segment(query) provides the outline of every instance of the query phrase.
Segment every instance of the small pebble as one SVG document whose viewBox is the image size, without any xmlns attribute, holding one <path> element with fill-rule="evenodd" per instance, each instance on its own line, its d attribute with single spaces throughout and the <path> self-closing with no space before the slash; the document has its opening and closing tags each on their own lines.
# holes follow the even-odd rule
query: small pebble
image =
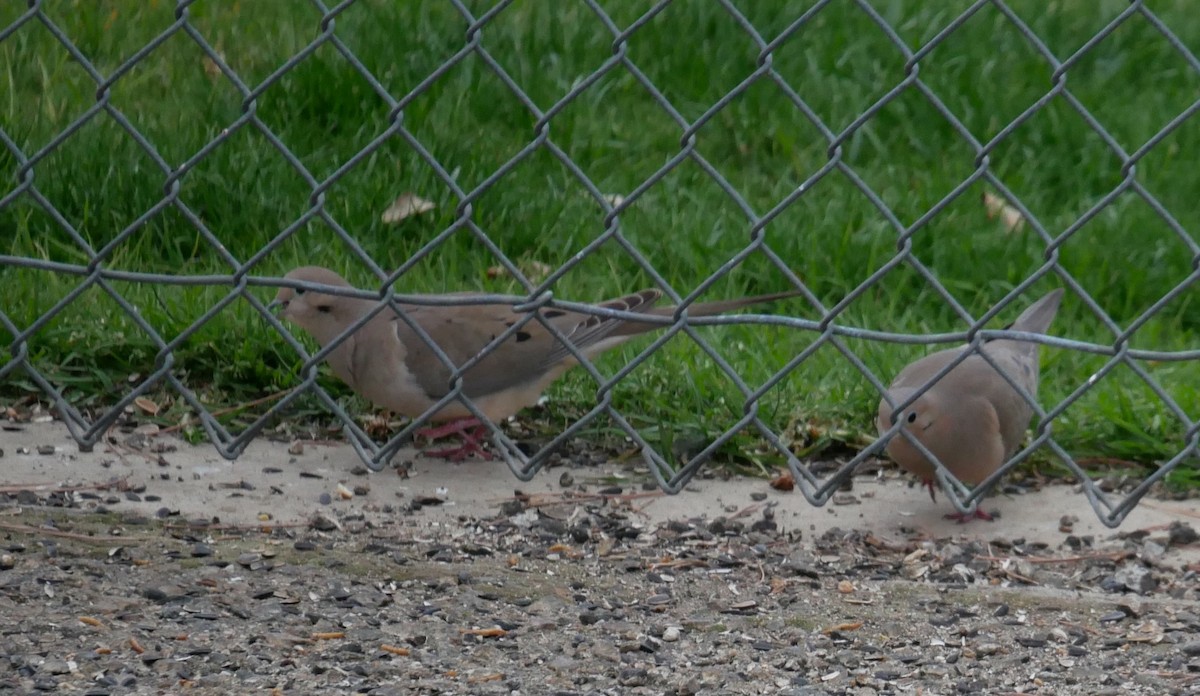
<svg viewBox="0 0 1200 696">
<path fill-rule="evenodd" d="M 1175 546 L 1188 545 L 1193 544 L 1200 540 L 1200 536 L 1188 523 L 1177 520 L 1171 523 L 1168 532 L 1168 540 L 1170 545 Z"/>
<path fill-rule="evenodd" d="M 1131 618 L 1137 618 L 1141 616 L 1143 609 L 1142 600 L 1136 596 L 1129 596 L 1118 603 L 1117 608 Z"/>
<path fill-rule="evenodd" d="M 263 557 L 257 553 L 246 552 L 239 555 L 236 560 L 238 564 L 244 567 L 249 567 L 259 561 Z"/>
</svg>

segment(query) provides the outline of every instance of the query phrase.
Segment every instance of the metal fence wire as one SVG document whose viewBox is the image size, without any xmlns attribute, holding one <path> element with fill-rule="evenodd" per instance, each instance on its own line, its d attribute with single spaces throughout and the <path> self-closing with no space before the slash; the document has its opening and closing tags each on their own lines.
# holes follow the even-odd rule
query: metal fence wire
<svg viewBox="0 0 1200 696">
<path fill-rule="evenodd" d="M 1200 427 L 1146 369 L 1146 361 L 1197 361 L 1200 350 L 1168 352 L 1133 349 L 1129 338 L 1161 308 L 1189 291 L 1200 276 L 1200 244 L 1133 175 L 1138 161 L 1200 108 L 1197 100 L 1134 152 L 1126 152 L 1068 88 L 1067 72 L 1087 50 L 1133 18 L 1150 23 L 1197 73 L 1200 62 L 1144 2 L 1134 2 L 1073 54 L 1060 60 L 1002 0 L 978 0 L 917 51 L 910 48 L 869 1 L 854 2 L 882 31 L 905 61 L 903 78 L 842 131 L 832 130 L 773 66 L 773 52 L 831 3 L 818 1 L 777 37 L 762 36 L 731 0 L 716 0 L 758 47 L 757 69 L 695 120 L 687 121 L 630 57 L 626 42 L 672 2 L 661 0 L 630 26 L 618 26 L 596 0 L 582 0 L 600 31 L 611 34 L 611 56 L 551 105 L 537 104 L 489 52 L 485 29 L 511 2 L 502 1 L 478 16 L 457 0 L 448 0 L 469 24 L 460 48 L 408 94 L 391 94 L 335 32 L 339 17 L 355 0 L 332 6 L 313 0 L 322 15 L 314 39 L 257 85 L 245 82 L 189 19 L 190 0 L 177 2 L 174 22 L 109 74 L 103 74 L 52 18 L 48 3 L 32 0 L 18 19 L 0 29 L 0 43 L 37 25 L 49 31 L 95 84 L 95 103 L 40 149 L 25 151 L 1 128 L 0 141 L 17 162 L 10 187 L 0 188 L 0 212 L 19 203 L 40 207 L 89 256 L 86 265 L 0 255 L 0 265 L 31 268 L 79 277 L 79 285 L 30 326 L 18 326 L 0 304 L 0 323 L 13 337 L 10 359 L 0 367 L 0 381 L 23 371 L 52 401 L 81 448 L 94 445 L 133 401 L 153 388 L 169 385 L 190 405 L 220 454 L 232 460 L 305 390 L 311 391 L 343 422 L 348 439 L 366 464 L 379 471 L 423 422 L 420 418 L 380 446 L 316 383 L 317 369 L 333 345 L 311 356 L 264 305 L 262 288 L 289 284 L 277 277 L 254 274 L 259 261 L 311 222 L 329 227 L 380 280 L 377 288 L 347 294 L 420 304 L 462 301 L 390 294 L 396 280 L 454 232 L 470 233 L 519 279 L 517 266 L 471 215 L 473 207 L 489 189 L 535 152 L 550 153 L 583 185 L 604 211 L 603 228 L 592 243 L 521 297 L 489 295 L 472 300 L 505 302 L 520 310 L 557 307 L 603 315 L 615 313 L 555 299 L 552 284 L 603 242 L 615 242 L 662 287 L 668 287 L 648 259 L 623 237 L 619 215 L 684 161 L 699 166 L 745 214 L 746 246 L 681 301 L 697 298 L 751 253 L 763 254 L 823 313 L 819 321 L 772 315 L 687 319 L 685 315 L 661 318 L 668 329 L 627 367 L 608 378 L 576 353 L 599 385 L 595 407 L 539 451 L 527 455 L 494 424 L 489 424 L 496 450 L 520 480 L 529 480 L 560 445 L 598 417 L 608 416 L 638 445 L 662 489 L 677 493 L 720 447 L 743 428 L 755 429 L 786 458 L 799 490 L 814 505 L 823 505 L 863 461 L 881 453 L 886 436 L 825 476 L 817 476 L 758 415 L 758 399 L 819 348 L 832 345 L 882 394 L 891 375 L 877 376 L 847 345 L 846 338 L 913 344 L 965 341 L 974 347 L 991 338 L 1013 336 L 1064 349 L 1108 356 L 1103 368 L 1056 405 L 1036 406 L 1031 442 L 973 492 L 939 467 L 939 477 L 959 511 L 971 512 L 985 488 L 1039 447 L 1049 448 L 1074 473 L 1102 522 L 1117 526 L 1153 484 L 1198 451 Z M 967 188 L 984 181 L 1014 205 L 1045 246 L 1044 264 L 987 314 L 975 321 L 912 251 L 912 238 Z M 1060 247 L 1119 194 L 1139 196 L 1190 249 L 1192 272 L 1126 328 L 1119 327 L 1059 263 Z M 981 143 L 922 80 L 920 66 L 928 54 L 984 6 L 1000 11 L 1054 69 L 1047 92 L 989 141 Z M 896 255 L 834 306 L 825 307 L 762 241 L 765 226 L 824 177 L 844 177 L 895 229 Z M 1070 226 L 1055 235 L 988 169 L 991 151 L 1053 99 L 1066 101 L 1121 161 L 1121 183 Z M 242 431 L 230 432 L 179 376 L 173 351 L 231 302 L 250 303 L 306 359 L 301 385 Z M 682 466 L 672 465 L 612 404 L 613 386 L 679 331 L 689 335 L 744 395 L 743 417 Z M 456 220 L 418 254 L 393 271 L 377 264 L 325 206 L 327 190 L 392 138 L 412 147 L 457 199 Z M 390 107 L 390 126 L 326 179 L 318 179 L 258 115 L 258 97 L 318 49 L 331 45 Z M 953 191 L 912 224 L 905 224 L 845 160 L 844 147 L 856 131 L 905 91 L 920 93 L 974 150 L 974 170 Z M 1185 430 L 1178 452 L 1122 498 L 1106 495 L 1051 434 L 1051 423 L 1119 365 L 1133 372 L 1157 395 Z M 261 134 L 306 182 L 311 191 L 308 207 L 252 258 L 235 258 L 180 195 L 180 179 L 220 145 L 244 129 Z M 793 103 L 796 117 L 812 124 L 827 141 L 828 162 L 772 209 L 759 214 L 696 147 L 696 132 L 755 83 L 772 83 Z M 679 127 L 678 152 L 620 202 L 609 200 L 550 135 L 555 116 L 604 76 L 618 71 L 630 74 Z M 537 120 L 525 146 L 475 188 L 467 190 L 404 123 L 405 107 L 454 65 L 470 60 L 483 62 Z M 90 122 L 109 119 L 131 137 L 162 173 L 163 198 L 101 248 L 94 248 L 38 188 L 38 165 Z M 181 165 L 172 165 L 111 99 L 112 87 L 168 39 L 187 36 L 241 93 L 241 116 Z M 155 370 L 90 419 L 64 398 L 63 388 L 41 374 L 29 356 L 42 328 L 86 290 L 103 290 L 155 344 L 158 350 Z M 972 328 L 960 334 L 916 336 L 838 324 L 841 311 L 899 264 L 915 269 Z M 110 253 L 155 216 L 173 207 L 233 269 L 228 275 L 168 275 L 110 268 Z M 994 317 L 1019 312 L 1022 293 L 1044 276 L 1054 276 L 1102 319 L 1117 338 L 1105 344 L 982 329 Z M 817 339 L 759 388 L 751 388 L 694 327 L 733 322 L 774 323 L 811 332 Z M 224 298 L 170 341 L 161 336 L 114 287 L 114 281 L 152 284 L 229 286 Z M 482 416 L 462 393 L 458 371 L 452 392 L 439 405 L 457 399 Z"/>
</svg>

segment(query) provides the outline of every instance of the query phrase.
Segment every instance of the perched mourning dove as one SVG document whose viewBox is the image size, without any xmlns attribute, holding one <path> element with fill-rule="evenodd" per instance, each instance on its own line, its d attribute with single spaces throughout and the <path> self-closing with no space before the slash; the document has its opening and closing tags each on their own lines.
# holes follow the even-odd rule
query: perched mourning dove
<svg viewBox="0 0 1200 696">
<path fill-rule="evenodd" d="M 977 484 L 999 468 L 1018 449 L 1033 414 L 1033 408 L 985 358 L 975 353 L 955 366 L 898 416 L 908 430 L 960 481 L 972 485 Z M 1003 371 L 1032 396 L 1036 397 L 1039 371 L 1038 344 L 1025 341 L 995 339 L 987 341 L 980 347 Z M 896 406 L 907 400 L 967 348 L 963 346 L 936 352 L 912 363 L 902 370 L 888 390 L 888 395 Z M 934 498 L 935 466 L 898 431 L 888 444 L 887 452 L 901 467 L 921 478 Z M 1047 294 L 1031 306 L 1006 329 L 1030 333 L 1045 333 L 1057 312 L 1063 293 L 1059 288 Z M 881 435 L 892 427 L 893 406 L 885 398 L 880 400 L 876 424 Z M 974 517 L 991 520 L 991 516 L 977 509 Z M 957 513 L 948 517 L 965 521 L 967 517 Z"/>
<path fill-rule="evenodd" d="M 382 407 L 415 419 L 450 392 L 451 371 L 417 333 L 391 309 L 383 309 L 326 356 L 333 373 L 363 397 Z M 498 422 L 535 403 L 552 382 L 578 362 L 567 348 L 536 319 L 531 320 L 463 374 L 463 392 L 488 419 Z M 430 336 L 455 365 L 462 365 L 525 316 L 504 304 L 425 306 L 396 303 L 408 317 Z M 298 325 L 324 346 L 377 305 L 378 300 L 353 298 L 281 287 L 272 305 L 282 309 L 280 316 Z M 554 309 L 542 309 L 541 316 L 572 342 L 589 359 L 642 333 L 665 327 L 661 324 L 645 323 Z M 430 421 L 449 425 L 425 429 L 418 434 L 434 439 L 453 434 L 462 434 L 465 443 L 460 448 L 427 454 L 459 459 L 475 452 L 487 457 L 477 443 L 487 430 L 460 401 L 454 399 L 433 415 Z M 672 316 L 674 307 L 654 307 L 662 292 L 652 289 L 600 303 L 600 307 L 655 316 Z M 689 304 L 688 316 L 715 315 L 749 305 L 795 296 L 795 291 L 732 300 Z M 335 272 L 319 267 L 300 267 L 287 274 L 285 278 L 346 288 L 351 286 Z"/>
</svg>

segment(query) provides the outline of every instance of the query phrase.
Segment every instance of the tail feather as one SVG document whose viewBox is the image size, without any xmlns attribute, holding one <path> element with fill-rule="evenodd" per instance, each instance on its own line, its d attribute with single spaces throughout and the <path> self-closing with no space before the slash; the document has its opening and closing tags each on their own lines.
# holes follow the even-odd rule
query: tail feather
<svg viewBox="0 0 1200 696">
<path fill-rule="evenodd" d="M 1047 330 L 1055 317 L 1064 293 L 1061 287 L 1046 294 L 1027 309 L 1010 325 L 1011 330 L 1033 333 L 1044 334 Z"/>
<path fill-rule="evenodd" d="M 1028 308 L 1014 321 L 1004 329 L 1040 334 L 1045 334 L 1056 315 L 1060 303 L 1064 293 L 1063 289 L 1059 288 L 1045 295 Z M 998 339 L 987 342 L 987 346 L 996 351 L 1006 352 L 1014 358 L 1027 364 L 1031 369 L 1022 380 L 1027 388 L 1031 387 L 1035 392 L 1037 383 L 1039 343 L 1008 339 Z M 1020 372 L 1013 371 L 1014 376 Z"/>
<path fill-rule="evenodd" d="M 801 290 L 788 291 L 733 299 L 691 303 L 687 308 L 688 317 L 698 317 L 720 315 L 753 305 L 767 303 L 802 295 Z M 647 332 L 663 327 L 663 325 L 654 323 L 644 323 L 631 320 L 623 323 L 612 332 L 612 336 L 627 336 Z M 673 316 L 677 309 L 676 306 L 649 308 L 643 313 L 650 316 Z"/>
</svg>

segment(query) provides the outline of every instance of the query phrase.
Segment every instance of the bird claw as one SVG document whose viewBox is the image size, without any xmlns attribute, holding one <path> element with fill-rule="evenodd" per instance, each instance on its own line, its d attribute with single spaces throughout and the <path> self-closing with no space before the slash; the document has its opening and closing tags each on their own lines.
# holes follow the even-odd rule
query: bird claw
<svg viewBox="0 0 1200 696">
<path fill-rule="evenodd" d="M 443 426 L 421 429 L 416 432 L 415 436 L 433 440 L 455 435 L 460 435 L 463 443 L 459 446 L 440 450 L 425 451 L 423 455 L 433 458 L 441 458 L 456 462 L 460 462 L 475 454 L 485 461 L 492 461 L 495 457 L 483 448 L 481 441 L 488 429 L 476 419 L 468 418 L 454 421 Z"/>
<path fill-rule="evenodd" d="M 994 521 L 994 516 L 977 507 L 973 513 L 967 513 L 955 512 L 944 515 L 945 519 L 956 520 L 958 524 L 964 524 L 977 519 L 988 521 Z M 927 488 L 934 503 L 936 503 L 936 487 L 933 479 L 927 479 L 923 481 L 923 486 Z"/>
<path fill-rule="evenodd" d="M 978 508 L 972 513 L 967 513 L 957 512 L 946 514 L 943 518 L 948 519 L 956 520 L 958 524 L 964 524 L 977 519 L 988 521 L 994 521 L 994 516 Z"/>
<path fill-rule="evenodd" d="M 461 446 L 439 450 L 426 451 L 422 454 L 427 457 L 436 458 L 441 458 L 455 462 L 460 462 L 475 454 L 485 461 L 490 461 L 494 459 L 494 455 L 487 451 L 477 442 L 473 440 L 466 440 Z"/>
<path fill-rule="evenodd" d="M 442 426 L 422 428 L 414 432 L 414 437 L 433 441 L 453 435 L 462 435 L 467 438 L 468 430 L 473 430 L 482 427 L 481 422 L 476 418 L 471 417 L 454 420 Z"/>
</svg>

